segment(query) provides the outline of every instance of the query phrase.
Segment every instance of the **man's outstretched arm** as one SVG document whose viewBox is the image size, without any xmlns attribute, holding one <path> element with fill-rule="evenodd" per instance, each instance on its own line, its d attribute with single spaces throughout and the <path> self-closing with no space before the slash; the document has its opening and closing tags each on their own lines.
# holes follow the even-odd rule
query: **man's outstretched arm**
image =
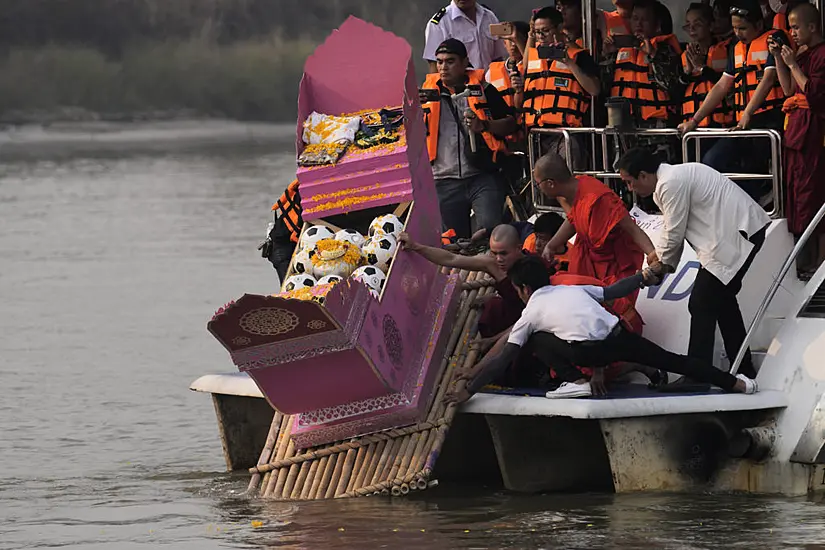
<svg viewBox="0 0 825 550">
<path fill-rule="evenodd" d="M 490 272 L 490 265 L 491 257 L 482 255 L 470 256 L 465 256 L 453 253 L 443 249 L 429 246 L 418 243 L 411 239 L 405 231 L 399 234 L 399 241 L 404 248 L 420 255 L 429 261 L 435 264 L 447 267 L 463 269 L 471 271 L 479 271 Z"/>
</svg>

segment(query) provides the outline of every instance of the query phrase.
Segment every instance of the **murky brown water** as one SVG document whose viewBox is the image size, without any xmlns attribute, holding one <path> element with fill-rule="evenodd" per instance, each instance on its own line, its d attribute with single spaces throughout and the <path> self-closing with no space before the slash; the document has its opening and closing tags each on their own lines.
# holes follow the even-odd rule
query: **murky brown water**
<svg viewBox="0 0 825 550">
<path fill-rule="evenodd" d="M 209 396 L 188 392 L 188 384 L 203 373 L 233 370 L 227 354 L 204 329 L 215 308 L 244 292 L 270 292 L 276 287 L 274 271 L 255 249 L 265 230 L 269 207 L 294 170 L 289 127 L 282 142 L 202 148 L 147 145 L 98 153 L 88 148 L 69 154 L 61 147 L 0 152 L 0 536 L 0 549 L 68 546 L 117 550 L 161 546 L 196 549 L 279 547 L 306 548 L 812 548 L 825 541 L 825 507 L 815 500 L 708 495 L 578 495 L 518 496 L 495 491 L 444 486 L 406 499 L 375 498 L 311 503 L 274 503 L 241 497 L 248 479 L 226 475 Z"/>
</svg>

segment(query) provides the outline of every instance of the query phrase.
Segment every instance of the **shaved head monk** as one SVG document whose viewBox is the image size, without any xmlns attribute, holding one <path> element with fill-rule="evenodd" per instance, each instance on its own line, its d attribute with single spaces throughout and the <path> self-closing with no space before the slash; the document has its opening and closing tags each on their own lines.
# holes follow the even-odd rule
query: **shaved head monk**
<svg viewBox="0 0 825 550">
<path fill-rule="evenodd" d="M 825 146 L 825 117 L 825 43 L 821 27 L 820 13 L 814 5 L 805 3 L 792 8 L 788 17 L 790 35 L 799 48 L 796 52 L 787 45 L 771 43 L 770 49 L 776 60 L 777 76 L 788 99 L 784 101 L 783 110 L 786 114 L 786 124 L 783 142 L 784 150 L 788 228 L 797 237 L 803 233 L 825 200 Z M 810 278 L 825 258 L 825 224 L 819 224 L 813 237 L 808 243 L 798 261 L 798 267 L 803 278 Z"/>
<path fill-rule="evenodd" d="M 557 254 L 563 253 L 567 242 L 575 235 L 575 242 L 568 251 L 569 273 L 596 278 L 605 284 L 611 284 L 636 273 L 641 267 L 646 253 L 650 264 L 658 262 L 654 246 L 647 234 L 636 224 L 618 195 L 602 182 L 590 176 L 574 177 L 562 157 L 554 153 L 547 153 L 534 164 L 533 177 L 538 187 L 546 196 L 557 199 L 565 210 L 567 218 L 556 234 L 545 246 L 542 256 L 549 261 Z M 630 297 L 634 302 L 638 293 Z"/>
</svg>

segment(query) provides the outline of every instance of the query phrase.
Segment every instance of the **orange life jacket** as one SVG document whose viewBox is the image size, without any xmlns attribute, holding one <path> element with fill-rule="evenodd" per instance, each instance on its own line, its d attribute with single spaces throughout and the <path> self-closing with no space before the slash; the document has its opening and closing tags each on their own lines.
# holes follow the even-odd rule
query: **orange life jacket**
<svg viewBox="0 0 825 550">
<path fill-rule="evenodd" d="M 627 21 L 621 16 L 617 10 L 609 12 L 607 11 L 602 11 L 605 21 L 605 25 L 608 36 L 623 35 L 631 35 L 632 33 Z"/>
<path fill-rule="evenodd" d="M 708 75 L 706 71 L 692 75 L 693 79 L 689 82 L 686 88 L 682 109 L 683 120 L 690 120 L 699 108 L 709 92 L 721 75 L 726 70 L 728 59 L 728 48 L 731 40 L 726 40 L 711 46 L 708 51 L 706 65 L 716 73 L 715 79 Z M 699 127 L 708 127 L 711 122 L 724 127 L 732 126 L 734 116 L 732 108 L 724 99 L 721 105 L 700 123 Z M 682 53 L 682 67 L 687 70 L 687 55 Z"/>
<path fill-rule="evenodd" d="M 529 52 L 527 72 L 525 82 L 524 102 L 522 109 L 526 128 L 541 127 L 581 127 L 584 116 L 590 105 L 591 97 L 582 87 L 572 72 L 564 62 L 539 58 L 537 49 L 533 48 Z M 567 46 L 567 55 L 575 60 L 584 50 L 571 46 Z"/>
<path fill-rule="evenodd" d="M 272 207 L 273 211 L 277 210 L 280 211 L 280 216 L 283 220 L 286 227 L 290 233 L 290 240 L 297 243 L 301 231 L 302 221 L 301 213 L 302 209 L 300 201 L 299 186 L 297 179 L 290 183 L 285 191 L 282 195 Z"/>
<path fill-rule="evenodd" d="M 499 91 L 508 106 L 513 107 L 514 101 L 515 89 L 512 85 L 506 62 L 492 62 L 489 67 L 486 80 Z M 520 129 L 515 133 L 505 138 L 507 142 L 518 142 L 524 140 L 524 132 Z M 516 122 L 521 126 L 523 122 L 523 115 L 519 112 L 516 116 Z M 522 66 L 520 62 L 518 65 L 520 72 Z"/>
<path fill-rule="evenodd" d="M 430 161 L 435 161 L 437 154 L 439 127 L 441 111 L 441 100 L 429 102 L 422 105 L 427 129 L 427 148 Z M 467 71 L 468 81 L 467 85 L 480 87 L 481 92 L 477 95 L 468 96 L 468 106 L 480 120 L 491 120 L 491 115 L 483 93 L 484 71 L 479 69 L 471 69 Z M 494 162 L 499 152 L 506 152 L 506 147 L 503 141 L 490 132 L 482 132 L 482 137 L 492 153 Z M 438 73 L 428 74 L 422 87 L 424 89 L 432 89 L 441 91 L 440 84 L 440 77 Z M 464 115 L 460 112 L 459 117 Z"/>
<path fill-rule="evenodd" d="M 739 42 L 735 45 L 734 58 L 734 65 L 736 73 L 734 82 L 735 90 L 735 103 L 734 107 L 737 121 L 741 120 L 742 115 L 747 105 L 752 98 L 764 74 L 765 66 L 769 57 L 768 39 L 773 33 L 782 31 L 771 30 L 754 39 L 749 45 Z M 782 106 L 785 96 L 778 78 L 774 85 L 759 108 L 753 114 L 769 111 Z"/>
<path fill-rule="evenodd" d="M 789 31 L 788 18 L 786 13 L 778 13 L 774 15 L 772 26 L 774 30 L 778 30 Z"/>
<path fill-rule="evenodd" d="M 674 106 L 667 91 L 662 89 L 655 83 L 650 80 L 650 66 L 647 54 L 639 48 L 620 48 L 617 55 L 611 95 L 624 97 L 629 99 L 634 113 L 640 115 L 642 120 L 659 119 L 666 119 L 668 115 L 668 107 Z M 677 54 L 681 54 L 681 47 L 674 34 L 653 37 L 650 41 L 654 49 L 668 44 Z"/>
</svg>

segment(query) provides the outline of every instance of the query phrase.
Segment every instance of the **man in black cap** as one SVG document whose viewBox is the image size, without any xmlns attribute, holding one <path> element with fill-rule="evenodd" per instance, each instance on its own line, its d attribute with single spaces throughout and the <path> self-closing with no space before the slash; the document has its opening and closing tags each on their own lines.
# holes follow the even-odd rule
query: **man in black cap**
<svg viewBox="0 0 825 550">
<path fill-rule="evenodd" d="M 517 125 L 512 111 L 495 87 L 484 81 L 484 70 L 471 68 L 464 44 L 456 39 L 447 39 L 440 44 L 436 51 L 437 73 L 427 75 L 420 97 L 428 130 L 427 145 L 438 195 L 444 230 L 453 229 L 459 238 L 469 238 L 471 234 L 470 211 L 475 212 L 477 228 L 491 230 L 501 223 L 505 196 L 500 179 L 498 163 L 507 151 L 503 139 L 517 130 Z"/>
</svg>

